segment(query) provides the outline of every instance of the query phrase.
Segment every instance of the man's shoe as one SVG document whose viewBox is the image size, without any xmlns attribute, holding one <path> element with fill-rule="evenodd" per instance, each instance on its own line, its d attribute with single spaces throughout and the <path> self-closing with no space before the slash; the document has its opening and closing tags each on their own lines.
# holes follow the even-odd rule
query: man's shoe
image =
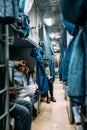
<svg viewBox="0 0 87 130">
<path fill-rule="evenodd" d="M 52 102 L 56 102 L 56 100 L 53 96 L 51 99 Z"/>
<path fill-rule="evenodd" d="M 50 103 L 50 99 L 48 98 L 46 102 L 47 103 L 49 104 Z"/>
</svg>

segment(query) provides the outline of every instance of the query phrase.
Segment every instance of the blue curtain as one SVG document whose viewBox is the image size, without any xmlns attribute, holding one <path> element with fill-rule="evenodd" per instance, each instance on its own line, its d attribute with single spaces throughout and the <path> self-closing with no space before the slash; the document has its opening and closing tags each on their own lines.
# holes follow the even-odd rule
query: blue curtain
<svg viewBox="0 0 87 130">
<path fill-rule="evenodd" d="M 83 34 L 83 30 L 81 29 L 77 35 L 74 42 L 75 42 L 74 45 L 72 54 L 69 67 L 68 80 L 68 94 L 73 102 L 75 102 L 79 104 L 83 104 L 84 101 L 83 101 L 85 94 L 85 83 L 84 85 L 85 81 L 84 76 L 85 75 L 84 70 L 85 70 L 84 65 L 84 49 Z M 87 44 L 86 45 L 87 47 Z"/>
<path fill-rule="evenodd" d="M 25 4 L 26 0 L 18 0 L 19 11 L 20 13 L 24 13 Z"/>
<path fill-rule="evenodd" d="M 67 83 L 65 84 L 67 84 L 68 77 L 69 65 L 70 62 L 73 49 L 75 37 L 73 37 L 70 41 L 70 42 L 66 50 L 64 58 L 62 62 L 63 62 L 62 65 L 62 80 Z"/>
<path fill-rule="evenodd" d="M 34 48 L 31 53 L 31 56 L 35 57 L 37 61 L 37 68 L 36 81 L 40 90 L 41 94 L 43 95 L 47 93 L 49 89 L 49 86 L 47 77 L 45 69 L 44 62 L 42 56 L 40 52 L 40 49 L 38 48 Z"/>
<path fill-rule="evenodd" d="M 66 51 L 67 45 L 67 34 L 65 26 L 62 31 L 62 35 L 61 39 L 62 39 L 60 46 L 60 55 L 59 68 L 59 76 L 60 80 L 62 80 L 62 76 L 63 68 L 63 63 L 64 55 Z"/>
<path fill-rule="evenodd" d="M 66 29 L 69 33 L 69 34 L 73 36 L 74 35 L 77 33 L 78 29 L 76 25 L 70 22 L 65 19 L 64 18 L 62 14 L 62 21 L 64 24 Z"/>
</svg>

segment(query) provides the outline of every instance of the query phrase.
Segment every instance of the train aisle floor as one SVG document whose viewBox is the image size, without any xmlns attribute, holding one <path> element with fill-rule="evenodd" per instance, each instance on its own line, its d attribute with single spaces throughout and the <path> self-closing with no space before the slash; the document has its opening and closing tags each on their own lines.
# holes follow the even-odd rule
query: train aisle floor
<svg viewBox="0 0 87 130">
<path fill-rule="evenodd" d="M 57 102 L 53 103 L 54 102 L 50 102 L 50 104 L 48 104 L 46 103 L 46 99 L 42 102 L 41 103 L 40 110 L 40 114 L 33 120 L 32 125 L 32 130 L 75 130 L 75 126 L 74 125 L 70 125 L 68 118 L 67 109 L 66 110 L 67 103 L 65 99 L 64 98 L 64 92 L 63 85 L 59 80 L 57 76 L 54 83 L 54 94 Z"/>
</svg>

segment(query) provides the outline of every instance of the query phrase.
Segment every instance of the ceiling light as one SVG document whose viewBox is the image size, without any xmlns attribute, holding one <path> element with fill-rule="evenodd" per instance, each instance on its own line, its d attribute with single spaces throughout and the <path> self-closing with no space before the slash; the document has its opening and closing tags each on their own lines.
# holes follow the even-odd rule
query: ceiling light
<svg viewBox="0 0 87 130">
<path fill-rule="evenodd" d="M 44 21 L 46 25 L 51 26 L 52 24 L 52 18 L 45 18 Z"/>
<path fill-rule="evenodd" d="M 53 39 L 54 37 L 54 33 L 51 33 L 50 32 L 49 37 Z"/>
<path fill-rule="evenodd" d="M 59 39 L 61 36 L 59 32 L 56 32 L 55 35 L 55 39 Z"/>
<path fill-rule="evenodd" d="M 56 42 L 55 41 L 51 41 L 52 45 L 56 45 Z"/>
</svg>

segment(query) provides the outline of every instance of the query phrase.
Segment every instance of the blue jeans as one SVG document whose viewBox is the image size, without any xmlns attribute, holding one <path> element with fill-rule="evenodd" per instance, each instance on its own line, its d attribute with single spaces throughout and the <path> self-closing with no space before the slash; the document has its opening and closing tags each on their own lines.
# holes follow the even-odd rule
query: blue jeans
<svg viewBox="0 0 87 130">
<path fill-rule="evenodd" d="M 16 101 L 16 105 L 12 112 L 11 111 L 11 116 L 15 118 L 15 130 L 31 130 L 32 116 L 32 106 L 31 102 L 23 100 L 24 99 L 17 99 Z M 15 103 L 11 102 L 10 105 L 13 105 Z"/>
</svg>

